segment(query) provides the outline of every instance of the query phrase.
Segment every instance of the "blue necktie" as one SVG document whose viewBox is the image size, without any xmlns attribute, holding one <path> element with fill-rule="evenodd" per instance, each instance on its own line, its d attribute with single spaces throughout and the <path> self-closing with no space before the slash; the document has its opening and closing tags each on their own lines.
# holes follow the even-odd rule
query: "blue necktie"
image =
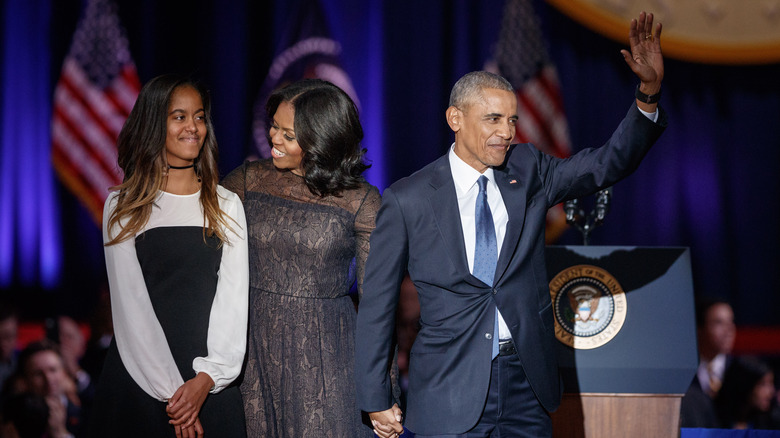
<svg viewBox="0 0 780 438">
<path fill-rule="evenodd" d="M 484 174 L 478 180 L 479 190 L 475 206 L 475 217 L 476 241 L 473 265 L 473 275 L 486 284 L 492 286 L 497 262 L 497 247 L 495 231 L 492 215 L 488 204 L 486 188 L 488 179 Z M 498 354 L 498 311 L 496 307 L 494 326 L 492 358 L 495 358 Z"/>
</svg>

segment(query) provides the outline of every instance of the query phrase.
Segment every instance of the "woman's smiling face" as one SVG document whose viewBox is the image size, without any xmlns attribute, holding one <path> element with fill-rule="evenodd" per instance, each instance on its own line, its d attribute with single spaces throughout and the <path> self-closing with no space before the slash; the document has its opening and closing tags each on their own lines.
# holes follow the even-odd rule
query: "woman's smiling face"
<svg viewBox="0 0 780 438">
<path fill-rule="evenodd" d="M 303 152 L 297 141 L 294 129 L 294 123 L 295 113 L 293 105 L 290 102 L 284 101 L 279 104 L 273 117 L 271 126 L 269 132 L 272 148 L 271 154 L 275 166 L 280 169 L 288 169 L 298 175 L 303 176 L 303 171 L 301 167 Z"/>
<path fill-rule="evenodd" d="M 204 143 L 207 132 L 205 117 L 205 112 L 200 94 L 193 88 L 189 86 L 182 86 L 173 91 L 169 105 L 167 123 L 166 149 L 167 163 L 172 166 L 186 166 L 192 164 L 199 154 Z"/>
</svg>

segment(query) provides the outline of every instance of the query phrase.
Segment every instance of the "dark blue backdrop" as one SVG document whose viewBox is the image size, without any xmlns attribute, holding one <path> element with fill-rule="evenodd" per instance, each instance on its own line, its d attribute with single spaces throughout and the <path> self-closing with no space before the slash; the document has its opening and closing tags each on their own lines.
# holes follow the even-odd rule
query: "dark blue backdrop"
<svg viewBox="0 0 780 438">
<path fill-rule="evenodd" d="M 592 233 L 593 245 L 690 246 L 696 291 L 701 295 L 726 297 L 734 303 L 740 324 L 779 324 L 780 282 L 775 271 L 780 261 L 778 156 L 780 149 L 780 66 L 712 66 L 667 59 L 662 104 L 670 115 L 670 126 L 635 174 L 614 188 L 613 207 L 605 226 Z M 48 137 L 51 94 L 81 8 L 80 0 L 3 0 L 0 132 L 0 288 L 5 296 L 15 298 L 30 317 L 61 311 L 86 317 L 105 280 L 99 228 L 54 178 L 48 160 Z M 396 0 L 392 1 L 321 0 L 333 37 L 343 45 L 343 66 L 352 79 L 361 102 L 367 149 L 374 166 L 367 178 L 382 189 L 441 155 L 453 140 L 443 117 L 450 87 L 460 75 L 483 67 L 498 36 L 503 1 Z M 282 33 L 294 20 L 295 2 L 216 1 L 162 2 L 151 0 L 119 0 L 120 12 L 142 82 L 164 72 L 182 72 L 201 77 L 212 89 L 214 118 L 221 151 L 221 171 L 227 173 L 252 151 L 251 130 L 252 106 Z M 603 143 L 629 107 L 636 80 L 618 52 L 623 46 L 581 27 L 540 0 L 536 3 L 559 74 L 574 150 Z M 573 229 L 566 232 L 560 243 L 579 244 L 580 238 Z M 20 120 L 36 135 L 20 143 Z"/>
</svg>

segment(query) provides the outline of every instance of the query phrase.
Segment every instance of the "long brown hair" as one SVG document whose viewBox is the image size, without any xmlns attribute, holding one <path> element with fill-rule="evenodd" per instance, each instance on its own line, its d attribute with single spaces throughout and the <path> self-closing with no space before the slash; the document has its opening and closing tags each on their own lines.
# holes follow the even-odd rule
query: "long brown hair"
<svg viewBox="0 0 780 438">
<path fill-rule="evenodd" d="M 168 110 L 174 91 L 181 87 L 191 87 L 199 93 L 205 110 L 205 120 L 207 131 L 203 146 L 195 162 L 196 171 L 201 180 L 200 200 L 204 213 L 204 236 L 215 236 L 223 243 L 227 241 L 224 229 L 232 229 L 225 218 L 226 214 L 219 207 L 217 189 L 219 172 L 217 167 L 218 149 L 211 117 L 209 94 L 202 85 L 187 78 L 175 75 L 161 75 L 149 81 L 142 89 L 135 104 L 118 137 L 118 165 L 124 172 L 123 182 L 110 190 L 118 190 L 117 203 L 108 221 L 107 226 L 110 240 L 105 245 L 112 245 L 131 238 L 145 226 L 151 214 L 153 204 L 159 192 L 165 188 L 167 165 L 164 152 L 166 143 Z M 110 233 L 115 225 L 120 226 L 118 234 L 112 237 Z M 119 222 L 126 218 L 125 223 Z"/>
</svg>

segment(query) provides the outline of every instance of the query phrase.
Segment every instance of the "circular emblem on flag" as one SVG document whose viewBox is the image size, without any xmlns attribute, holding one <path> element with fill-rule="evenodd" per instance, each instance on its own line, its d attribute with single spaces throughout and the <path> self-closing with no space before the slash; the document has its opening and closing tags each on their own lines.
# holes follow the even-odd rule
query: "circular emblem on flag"
<svg viewBox="0 0 780 438">
<path fill-rule="evenodd" d="M 359 109 L 360 103 L 349 76 L 340 65 L 339 58 L 341 51 L 341 45 L 330 37 L 312 36 L 301 39 L 275 57 L 260 91 L 254 110 L 253 135 L 258 154 L 264 158 L 270 158 L 271 148 L 269 141 L 268 124 L 265 106 L 271 94 L 277 89 L 303 78 L 317 78 L 329 81 L 347 93 Z"/>
<path fill-rule="evenodd" d="M 554 315 L 556 338 L 564 344 L 577 349 L 593 349 L 604 345 L 612 340 L 621 329 L 625 321 L 627 310 L 626 295 L 617 280 L 607 271 L 599 267 L 588 265 L 577 265 L 566 269 L 557 274 L 549 283 Z"/>
</svg>

